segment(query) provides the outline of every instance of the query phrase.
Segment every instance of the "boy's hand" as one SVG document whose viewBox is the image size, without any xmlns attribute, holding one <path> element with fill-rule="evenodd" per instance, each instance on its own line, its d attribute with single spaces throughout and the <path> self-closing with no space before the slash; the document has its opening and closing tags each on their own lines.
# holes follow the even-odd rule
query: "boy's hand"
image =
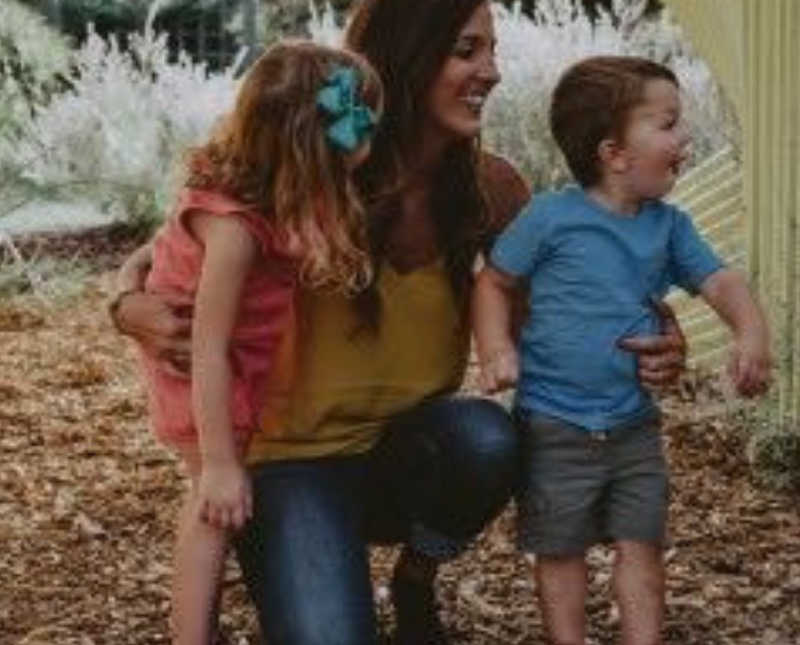
<svg viewBox="0 0 800 645">
<path fill-rule="evenodd" d="M 244 467 L 236 461 L 204 464 L 198 486 L 199 508 L 202 519 L 208 524 L 220 529 L 239 530 L 252 516 L 252 497 L 251 482 Z"/>
<path fill-rule="evenodd" d="M 491 394 L 497 392 L 513 385 L 517 382 L 519 373 L 518 355 L 514 347 L 493 352 L 480 361 L 480 373 L 479 384 L 482 391 L 487 394 Z"/>
<path fill-rule="evenodd" d="M 740 395 L 746 397 L 751 397 L 764 394 L 769 386 L 772 362 L 767 339 L 757 334 L 749 334 L 741 337 L 736 340 L 730 359 L 728 367 L 729 375 Z"/>
</svg>

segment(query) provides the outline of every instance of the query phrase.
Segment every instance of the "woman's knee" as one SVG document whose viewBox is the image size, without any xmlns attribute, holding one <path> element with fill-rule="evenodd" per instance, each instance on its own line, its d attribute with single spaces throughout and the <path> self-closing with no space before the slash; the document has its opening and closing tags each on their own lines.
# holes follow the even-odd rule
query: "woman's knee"
<svg viewBox="0 0 800 645">
<path fill-rule="evenodd" d="M 520 448 L 519 437 L 511 417 L 503 407 L 494 401 L 478 398 L 459 399 L 458 421 L 454 438 L 459 453 L 470 461 L 471 468 L 480 470 L 487 468 L 491 471 L 498 470 L 502 473 L 516 471 L 519 463 Z"/>
</svg>

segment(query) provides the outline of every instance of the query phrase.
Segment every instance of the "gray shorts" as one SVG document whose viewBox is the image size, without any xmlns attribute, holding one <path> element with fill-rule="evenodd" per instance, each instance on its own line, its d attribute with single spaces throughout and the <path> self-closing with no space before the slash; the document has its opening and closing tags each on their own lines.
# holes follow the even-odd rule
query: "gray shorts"
<svg viewBox="0 0 800 645">
<path fill-rule="evenodd" d="M 659 416 L 655 414 L 640 421 L 601 432 L 587 430 L 555 418 L 539 415 L 518 415 L 523 447 L 524 471 L 523 485 L 517 497 L 519 546 L 523 551 L 543 555 L 570 555 L 582 553 L 592 544 L 622 540 L 632 540 L 665 545 L 669 491 L 668 471 L 663 452 Z"/>
</svg>

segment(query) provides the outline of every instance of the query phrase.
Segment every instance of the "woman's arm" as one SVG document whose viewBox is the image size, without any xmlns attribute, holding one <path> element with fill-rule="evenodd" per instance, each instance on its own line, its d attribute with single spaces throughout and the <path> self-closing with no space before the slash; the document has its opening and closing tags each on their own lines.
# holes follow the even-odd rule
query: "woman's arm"
<svg viewBox="0 0 800 645">
<path fill-rule="evenodd" d="M 192 406 L 198 430 L 202 468 L 199 485 L 200 506 L 208 522 L 221 528 L 240 528 L 249 516 L 252 503 L 248 480 L 237 451 L 231 415 L 232 372 L 230 358 L 230 345 L 245 281 L 257 254 L 257 247 L 249 232 L 235 219 L 196 214 L 191 221 L 193 232 L 204 244 L 205 254 L 197 292 L 192 330 Z"/>
<path fill-rule="evenodd" d="M 152 242 L 148 242 L 135 250 L 124 262 L 117 275 L 116 282 L 117 293 L 128 291 L 143 290 L 146 277 L 152 263 Z"/>
<path fill-rule="evenodd" d="M 145 351 L 164 360 L 179 374 L 188 375 L 190 362 L 190 344 L 189 337 L 191 328 L 192 302 L 185 294 L 153 294 L 144 292 L 145 280 L 152 262 L 152 244 L 148 243 L 135 250 L 119 270 L 116 281 L 117 290 L 109 306 L 109 313 L 116 328 L 123 334 L 130 336 Z"/>
<path fill-rule="evenodd" d="M 685 369 L 687 346 L 685 337 L 672 308 L 664 302 L 659 302 L 654 304 L 662 322 L 661 333 L 657 335 L 629 337 L 618 342 L 620 347 L 637 355 L 638 371 L 639 378 L 643 384 L 653 387 L 670 385 L 676 382 L 679 376 Z"/>
</svg>

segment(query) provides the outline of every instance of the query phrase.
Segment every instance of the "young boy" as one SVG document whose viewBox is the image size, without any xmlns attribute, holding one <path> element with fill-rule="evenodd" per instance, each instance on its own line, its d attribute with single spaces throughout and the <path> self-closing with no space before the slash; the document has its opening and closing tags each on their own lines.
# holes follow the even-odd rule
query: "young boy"
<svg viewBox="0 0 800 645">
<path fill-rule="evenodd" d="M 740 273 L 725 267 L 697 233 L 688 215 L 659 200 L 674 186 L 689 140 L 680 120 L 679 84 L 670 69 L 635 57 L 593 57 L 577 63 L 562 76 L 553 94 L 550 117 L 552 132 L 580 186 L 537 195 L 501 235 L 475 285 L 473 316 L 484 389 L 491 392 L 518 380 L 515 406 L 523 427 L 526 467 L 525 489 L 518 499 L 520 546 L 536 556 L 536 580 L 543 617 L 553 644 L 582 645 L 585 639 L 586 549 L 594 543 L 612 541 L 616 550 L 614 589 L 621 614 L 622 642 L 626 645 L 659 644 L 664 600 L 664 570 L 662 558 L 668 501 L 667 471 L 661 445 L 659 408 L 637 381 L 635 358 L 617 346 L 621 338 L 658 331 L 659 319 L 653 307 L 673 284 L 701 295 L 731 328 L 736 338 L 729 372 L 741 395 L 751 396 L 765 390 L 771 362 L 765 320 Z M 518 356 L 510 331 L 510 313 L 514 290 L 521 282 L 529 291 L 529 315 L 522 328 Z"/>
</svg>

